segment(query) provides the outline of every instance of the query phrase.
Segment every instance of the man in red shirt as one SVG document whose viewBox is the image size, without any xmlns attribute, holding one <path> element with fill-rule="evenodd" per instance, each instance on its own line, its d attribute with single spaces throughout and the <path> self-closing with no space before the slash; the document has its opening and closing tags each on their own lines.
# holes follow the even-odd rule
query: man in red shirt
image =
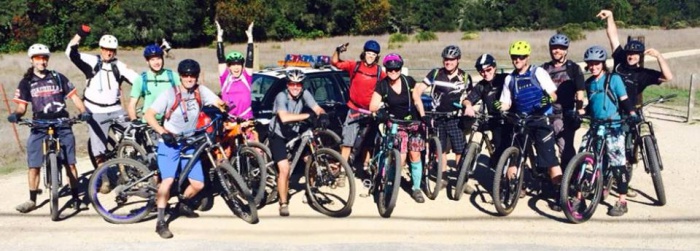
<svg viewBox="0 0 700 251">
<path fill-rule="evenodd" d="M 360 130 L 360 123 L 351 123 L 359 118 L 358 109 L 368 110 L 370 101 L 376 85 L 380 80 L 387 76 L 378 64 L 380 56 L 380 46 L 378 42 L 374 40 L 369 40 L 364 44 L 363 51 L 360 55 L 361 61 L 340 61 L 339 54 L 347 50 L 348 42 L 337 47 L 331 59 L 333 66 L 349 73 L 350 81 L 350 97 L 347 104 L 349 108 L 346 119 L 343 126 L 342 133 L 343 138 L 341 154 L 344 159 L 348 159 L 353 146 Z M 370 126 L 369 133 L 364 137 L 370 137 L 375 130 Z M 369 141 L 365 143 L 373 143 Z M 353 166 L 354 163 L 349 163 Z"/>
</svg>

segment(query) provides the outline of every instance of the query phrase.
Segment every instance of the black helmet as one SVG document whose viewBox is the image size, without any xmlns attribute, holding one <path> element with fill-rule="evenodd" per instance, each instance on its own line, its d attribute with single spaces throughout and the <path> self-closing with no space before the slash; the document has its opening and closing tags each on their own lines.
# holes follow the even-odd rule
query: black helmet
<svg viewBox="0 0 700 251">
<path fill-rule="evenodd" d="M 483 54 L 477 58 L 475 65 L 476 70 L 478 71 L 482 71 L 485 66 L 489 66 L 496 67 L 496 61 L 494 57 L 492 55 L 488 54 Z"/>
<path fill-rule="evenodd" d="M 631 41 L 630 41 L 625 45 L 624 50 L 628 53 L 634 53 L 643 54 L 645 50 L 645 45 L 641 42 L 637 40 L 633 40 Z"/>
<path fill-rule="evenodd" d="M 181 75 L 188 75 L 199 76 L 201 70 L 198 62 L 192 59 L 186 59 L 182 61 L 181 61 L 178 66 L 178 73 Z"/>
<path fill-rule="evenodd" d="M 445 47 L 442 52 L 442 58 L 447 59 L 457 59 L 461 58 L 461 51 L 459 47 L 455 45 L 450 45 L 446 47 Z"/>
</svg>

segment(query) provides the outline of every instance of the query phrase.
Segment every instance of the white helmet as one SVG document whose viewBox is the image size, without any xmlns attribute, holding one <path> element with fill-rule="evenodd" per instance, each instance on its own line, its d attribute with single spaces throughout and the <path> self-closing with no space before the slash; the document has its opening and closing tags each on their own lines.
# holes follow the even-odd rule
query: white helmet
<svg viewBox="0 0 700 251">
<path fill-rule="evenodd" d="M 289 81 L 292 82 L 301 83 L 305 78 L 305 74 L 299 69 L 290 69 L 286 71 L 286 75 Z"/>
<path fill-rule="evenodd" d="M 28 50 L 28 57 L 31 58 L 36 55 L 41 55 L 50 56 L 50 51 L 48 47 L 46 45 L 37 43 L 30 46 Z"/>
<path fill-rule="evenodd" d="M 100 40 L 99 42 L 99 46 L 103 48 L 110 49 L 114 49 L 116 50 L 118 46 L 118 42 L 117 38 L 111 35 L 103 35 Z"/>
</svg>

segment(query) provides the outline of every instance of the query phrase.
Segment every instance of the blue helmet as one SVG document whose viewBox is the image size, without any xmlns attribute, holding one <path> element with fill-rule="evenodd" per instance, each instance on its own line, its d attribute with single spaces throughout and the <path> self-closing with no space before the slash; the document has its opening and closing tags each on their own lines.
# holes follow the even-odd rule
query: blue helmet
<svg viewBox="0 0 700 251">
<path fill-rule="evenodd" d="M 565 47 L 569 47 L 570 40 L 569 39 L 566 35 L 562 34 L 555 34 L 555 35 L 551 37 L 549 41 L 549 45 L 550 47 L 556 45 L 562 46 Z"/>
<path fill-rule="evenodd" d="M 591 47 L 585 51 L 584 56 L 584 61 L 588 62 L 589 61 L 605 61 L 607 58 L 607 53 L 605 49 L 603 47 L 599 46 L 593 46 Z"/>
<path fill-rule="evenodd" d="M 378 42 L 374 40 L 368 40 L 364 45 L 364 51 L 370 51 L 374 52 L 378 54 L 380 53 L 380 46 Z"/>
<path fill-rule="evenodd" d="M 146 46 L 144 50 L 143 55 L 146 59 L 149 59 L 150 57 L 157 56 L 162 58 L 164 54 L 163 50 L 159 46 L 155 44 L 151 44 L 151 45 Z"/>
</svg>

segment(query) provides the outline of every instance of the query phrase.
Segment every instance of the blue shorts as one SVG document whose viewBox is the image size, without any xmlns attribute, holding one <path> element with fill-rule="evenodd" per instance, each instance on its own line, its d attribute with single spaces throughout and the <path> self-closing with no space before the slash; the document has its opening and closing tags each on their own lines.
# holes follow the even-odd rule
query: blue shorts
<svg viewBox="0 0 700 251">
<path fill-rule="evenodd" d="M 29 168 L 40 168 L 44 161 L 43 146 L 43 140 L 48 137 L 45 129 L 32 129 L 27 141 L 27 159 Z M 56 131 L 59 139 L 61 152 L 58 155 L 59 162 L 64 164 L 73 165 L 76 163 L 75 148 L 75 138 L 71 128 L 65 127 L 67 128 L 58 128 Z"/>
<path fill-rule="evenodd" d="M 171 147 L 160 141 L 157 147 L 157 162 L 160 174 L 162 179 L 173 178 L 177 176 L 179 177 L 181 171 L 188 163 L 190 159 L 181 159 L 180 154 L 181 146 Z M 193 180 L 204 182 L 204 178 L 201 161 L 197 159 L 187 177 Z M 193 147 L 185 150 L 185 154 L 193 154 L 195 150 Z"/>
</svg>

